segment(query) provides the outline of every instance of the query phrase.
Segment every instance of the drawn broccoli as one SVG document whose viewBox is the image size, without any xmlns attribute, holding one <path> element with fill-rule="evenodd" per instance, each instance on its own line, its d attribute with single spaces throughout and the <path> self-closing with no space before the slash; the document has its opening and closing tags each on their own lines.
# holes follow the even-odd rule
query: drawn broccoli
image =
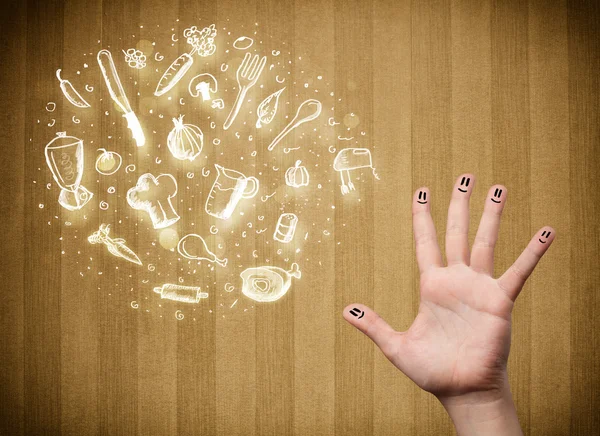
<svg viewBox="0 0 600 436">
<path fill-rule="evenodd" d="M 214 39 L 217 33 L 216 26 L 213 24 L 200 30 L 195 26 L 185 29 L 183 34 L 187 39 L 187 43 L 193 46 L 198 55 L 202 57 L 206 57 L 212 55 L 216 50 L 216 46 L 214 43 Z"/>
</svg>

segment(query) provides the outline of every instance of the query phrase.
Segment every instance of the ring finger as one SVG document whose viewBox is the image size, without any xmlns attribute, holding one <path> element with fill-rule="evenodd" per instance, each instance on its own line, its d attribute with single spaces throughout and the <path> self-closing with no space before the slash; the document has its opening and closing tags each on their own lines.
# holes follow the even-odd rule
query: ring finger
<svg viewBox="0 0 600 436">
<path fill-rule="evenodd" d="M 473 244 L 471 258 L 471 267 L 475 270 L 489 275 L 493 275 L 494 249 L 498 236 L 501 216 L 507 197 L 507 190 L 505 186 L 501 185 L 494 185 L 490 189 L 487 195 L 484 210 L 476 236 Z"/>
</svg>

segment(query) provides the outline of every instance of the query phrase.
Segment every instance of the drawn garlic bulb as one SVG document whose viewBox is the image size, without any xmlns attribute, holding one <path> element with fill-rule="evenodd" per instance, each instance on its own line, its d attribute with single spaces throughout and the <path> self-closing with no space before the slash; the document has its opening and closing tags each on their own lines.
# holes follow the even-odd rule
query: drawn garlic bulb
<svg viewBox="0 0 600 436">
<path fill-rule="evenodd" d="M 203 146 L 203 133 L 199 127 L 191 124 L 183 124 L 183 114 L 178 118 L 173 118 L 174 127 L 168 135 L 167 144 L 172 155 L 179 160 L 188 160 L 192 161 L 201 153 Z"/>
<path fill-rule="evenodd" d="M 243 282 L 242 289 L 242 293 L 250 299 L 260 302 L 270 302 L 278 300 L 286 294 L 291 285 L 291 279 L 295 278 L 299 279 L 301 276 L 301 272 L 297 263 L 293 263 L 290 271 L 286 271 L 280 267 L 264 266 L 246 269 L 240 275 Z"/>
<path fill-rule="evenodd" d="M 257 109 L 258 119 L 256 123 L 256 128 L 261 128 L 263 124 L 269 124 L 272 120 L 277 112 L 278 106 L 279 97 L 285 88 L 284 87 L 270 95 L 261 102 Z"/>
</svg>

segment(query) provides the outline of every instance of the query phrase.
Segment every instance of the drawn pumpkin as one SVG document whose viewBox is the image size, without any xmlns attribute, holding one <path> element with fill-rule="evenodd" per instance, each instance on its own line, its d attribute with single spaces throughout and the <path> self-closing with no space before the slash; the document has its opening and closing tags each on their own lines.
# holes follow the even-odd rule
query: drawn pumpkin
<svg viewBox="0 0 600 436">
<path fill-rule="evenodd" d="M 286 171 L 285 176 L 286 185 L 296 188 L 309 185 L 309 175 L 308 171 L 305 167 L 300 165 L 302 161 L 298 160 L 293 167 L 291 167 Z"/>
</svg>

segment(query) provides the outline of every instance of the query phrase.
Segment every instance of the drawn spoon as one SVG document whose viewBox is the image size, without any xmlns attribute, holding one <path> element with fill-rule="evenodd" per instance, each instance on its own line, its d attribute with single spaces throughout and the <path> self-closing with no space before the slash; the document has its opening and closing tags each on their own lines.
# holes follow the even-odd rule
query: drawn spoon
<svg viewBox="0 0 600 436">
<path fill-rule="evenodd" d="M 289 133 L 298 126 L 304 123 L 315 119 L 320 115 L 322 108 L 321 102 L 315 99 L 310 99 L 303 102 L 298 108 L 294 118 L 290 122 L 275 138 L 269 146 L 267 150 L 272 151 L 275 146 Z M 306 113 L 305 117 L 301 117 L 302 112 Z"/>
</svg>

